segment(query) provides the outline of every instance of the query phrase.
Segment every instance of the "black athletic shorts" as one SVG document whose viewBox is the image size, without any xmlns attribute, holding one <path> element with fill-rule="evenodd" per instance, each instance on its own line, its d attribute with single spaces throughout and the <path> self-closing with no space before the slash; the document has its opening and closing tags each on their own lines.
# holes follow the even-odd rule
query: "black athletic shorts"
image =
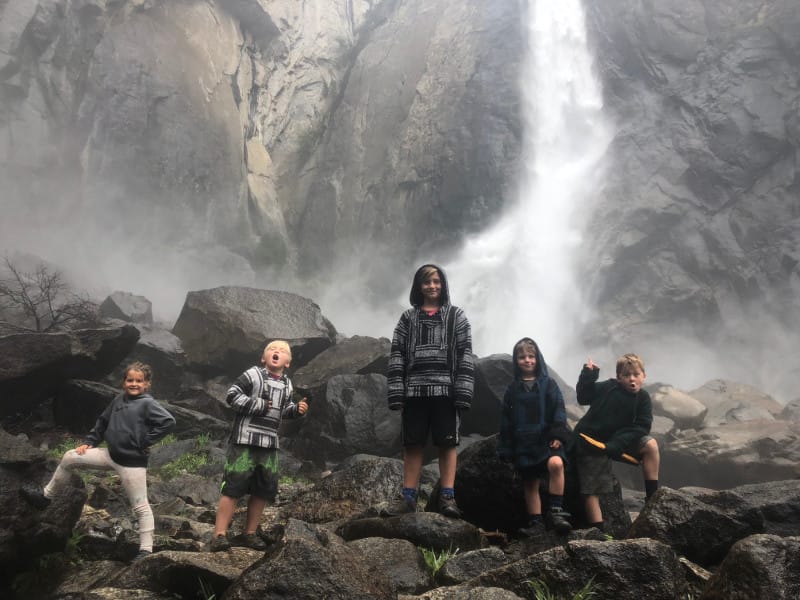
<svg viewBox="0 0 800 600">
<path fill-rule="evenodd" d="M 228 448 L 224 470 L 224 475 L 220 490 L 223 495 L 235 498 L 240 498 L 248 494 L 265 500 L 271 503 L 275 501 L 277 494 L 279 481 L 277 450 L 273 448 L 262 448 L 254 446 L 231 444 Z"/>
<path fill-rule="evenodd" d="M 403 446 L 425 446 L 430 432 L 434 446 L 442 448 L 456 447 L 459 443 L 460 413 L 451 398 L 433 397 L 435 398 L 406 398 L 402 412 L 402 440 Z"/>
</svg>

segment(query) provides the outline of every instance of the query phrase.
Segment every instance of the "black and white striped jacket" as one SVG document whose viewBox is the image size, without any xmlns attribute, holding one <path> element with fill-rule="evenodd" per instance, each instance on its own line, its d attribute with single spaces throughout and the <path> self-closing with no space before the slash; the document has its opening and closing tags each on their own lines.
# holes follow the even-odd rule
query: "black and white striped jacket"
<svg viewBox="0 0 800 600">
<path fill-rule="evenodd" d="M 300 416 L 297 403 L 292 400 L 293 389 L 291 381 L 286 375 L 274 379 L 263 367 L 254 366 L 241 374 L 229 389 L 225 401 L 236 412 L 230 442 L 236 444 L 248 445 L 264 448 L 279 448 L 278 432 L 282 418 L 296 418 Z"/>
</svg>

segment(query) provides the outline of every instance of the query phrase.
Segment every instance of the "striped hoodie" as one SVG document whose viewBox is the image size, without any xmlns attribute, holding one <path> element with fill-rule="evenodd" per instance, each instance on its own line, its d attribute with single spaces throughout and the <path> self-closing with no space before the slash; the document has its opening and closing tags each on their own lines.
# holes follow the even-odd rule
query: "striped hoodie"
<svg viewBox="0 0 800 600">
<path fill-rule="evenodd" d="M 400 409 L 407 397 L 451 397 L 458 408 L 469 409 L 472 401 L 474 382 L 474 371 L 470 325 L 464 312 L 458 307 L 450 304 L 447 280 L 444 271 L 436 265 L 422 265 L 415 275 L 410 295 L 411 308 L 403 313 L 394 331 L 390 354 L 388 373 L 388 402 L 391 409 Z M 442 285 L 442 305 L 439 311 L 432 316 L 419 309 L 423 303 L 420 277 L 422 269 L 427 266 L 433 266 L 438 270 Z"/>
<path fill-rule="evenodd" d="M 293 386 L 286 374 L 274 379 L 264 367 L 255 366 L 250 368 L 237 378 L 227 393 L 226 402 L 235 412 L 233 428 L 230 439 L 231 443 L 267 448 L 279 448 L 278 432 L 282 418 L 296 418 L 301 416 L 296 402 L 292 400 Z"/>
</svg>

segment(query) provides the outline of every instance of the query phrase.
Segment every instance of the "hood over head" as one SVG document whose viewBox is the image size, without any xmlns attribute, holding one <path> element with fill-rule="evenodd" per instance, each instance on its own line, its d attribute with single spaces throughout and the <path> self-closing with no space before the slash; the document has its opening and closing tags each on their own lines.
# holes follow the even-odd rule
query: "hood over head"
<svg viewBox="0 0 800 600">
<path fill-rule="evenodd" d="M 524 337 L 515 343 L 512 350 L 512 361 L 514 378 L 518 380 L 521 376 L 517 362 L 517 354 L 519 345 L 523 342 L 527 342 L 533 345 L 535 349 L 536 359 L 535 376 L 537 379 L 541 377 L 548 377 L 548 369 L 538 344 L 532 339 L 528 337 Z"/>
<path fill-rule="evenodd" d="M 418 268 L 414 276 L 409 298 L 410 304 L 415 307 L 419 307 L 423 305 L 424 299 L 421 289 L 422 279 L 422 272 L 427 267 L 435 268 L 438 272 L 441 282 L 441 292 L 442 306 L 450 304 L 449 291 L 446 275 L 442 268 L 434 264 L 425 264 Z"/>
</svg>

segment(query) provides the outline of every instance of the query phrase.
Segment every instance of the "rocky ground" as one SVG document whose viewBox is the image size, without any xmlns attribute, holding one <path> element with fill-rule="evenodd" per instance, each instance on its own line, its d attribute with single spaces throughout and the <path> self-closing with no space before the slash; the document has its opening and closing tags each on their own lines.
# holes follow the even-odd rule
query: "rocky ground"
<svg viewBox="0 0 800 600">
<path fill-rule="evenodd" d="M 378 511 L 395 497 L 401 476 L 397 415 L 385 407 L 386 338 L 341 338 L 313 302 L 289 294 L 249 289 L 197 292 L 188 306 L 192 336 L 148 322 L 140 300 L 123 294 L 114 299 L 117 309 L 103 327 L 50 334 L 19 333 L 0 336 L 0 568 L 4 597 L 75 599 L 124 598 L 535 598 L 537 584 L 564 598 L 588 584 L 602 598 L 789 599 L 800 595 L 800 480 L 798 476 L 797 402 L 782 405 L 747 385 L 717 380 L 687 392 L 659 382 L 650 387 L 657 416 L 653 431 L 662 446 L 664 487 L 644 506 L 639 471 L 621 465 L 617 477 L 625 485 L 602 499 L 611 539 L 585 525 L 573 477 L 568 476 L 567 504 L 576 530 L 562 539 L 549 531 L 530 539 L 519 535 L 523 514 L 521 481 L 494 455 L 500 398 L 512 370 L 507 355 L 479 358 L 475 402 L 465 417 L 455 492 L 465 519 L 448 519 L 432 511 L 381 519 Z M 309 415 L 282 430 L 281 487 L 277 504 L 263 513 L 262 533 L 269 546 L 265 553 L 237 547 L 217 554 L 208 551 L 230 418 L 222 399 L 230 382 L 272 337 L 288 338 L 295 352 L 291 378 L 312 400 Z M 148 491 L 157 517 L 156 553 L 131 565 L 139 538 L 116 477 L 100 474 L 76 474 L 70 489 L 41 513 L 18 499 L 21 484 L 46 481 L 64 449 L 72 447 L 115 393 L 121 365 L 132 359 L 144 359 L 155 367 L 154 393 L 178 419 L 174 435 L 152 451 Z M 423 500 L 435 496 L 437 471 L 432 463 L 425 468 L 421 490 Z M 560 379 L 573 420 L 581 415 L 570 384 Z M 299 301 L 305 307 L 292 322 L 283 319 Z M 232 529 L 238 533 L 243 515 L 240 511 Z M 195 335 L 206 327 L 216 335 Z"/>
</svg>

